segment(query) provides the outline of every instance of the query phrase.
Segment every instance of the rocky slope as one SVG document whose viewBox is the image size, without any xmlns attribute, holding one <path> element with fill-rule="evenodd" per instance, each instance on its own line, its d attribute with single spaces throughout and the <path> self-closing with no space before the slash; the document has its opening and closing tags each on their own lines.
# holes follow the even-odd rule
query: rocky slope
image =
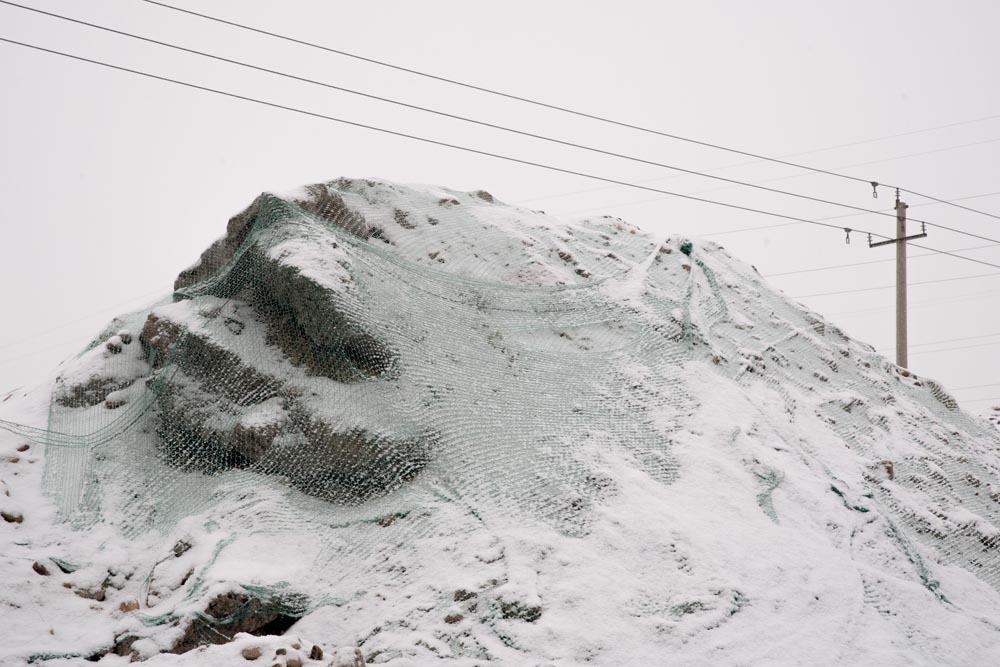
<svg viewBox="0 0 1000 667">
<path fill-rule="evenodd" d="M 0 651 L 11 664 L 146 660 L 153 664 L 242 664 L 257 650 L 281 664 L 621 665 L 670 664 L 985 664 L 1000 644 L 1000 437 L 990 424 L 964 414 L 943 386 L 899 368 L 769 287 L 754 271 L 709 242 L 655 238 L 616 218 L 561 221 L 499 202 L 488 193 L 342 179 L 281 196 L 264 194 L 229 222 L 225 235 L 179 276 L 171 299 L 115 320 L 47 387 L 0 403 L 3 561 L 9 574 L 0 621 L 18 632 Z"/>
</svg>

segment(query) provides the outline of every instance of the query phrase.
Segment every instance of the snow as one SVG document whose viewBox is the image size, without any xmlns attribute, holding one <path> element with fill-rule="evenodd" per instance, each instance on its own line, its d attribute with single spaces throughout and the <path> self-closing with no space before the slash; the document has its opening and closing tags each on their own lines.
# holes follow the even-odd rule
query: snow
<svg viewBox="0 0 1000 667">
<path fill-rule="evenodd" d="M 334 655 L 352 660 L 357 646 L 370 664 L 403 665 L 679 665 L 816 664 L 957 665 L 994 663 L 1000 646 L 1000 575 L 995 538 L 999 535 L 1000 439 L 990 425 L 944 406 L 928 387 L 783 297 L 719 247 L 696 239 L 690 257 L 679 251 L 681 239 L 653 239 L 621 221 L 597 218 L 562 222 L 473 193 L 366 181 L 337 182 L 344 200 L 392 243 L 354 238 L 305 218 L 266 237 L 269 258 L 292 268 L 345 304 L 379 293 L 383 300 L 359 301 L 398 355 L 397 374 L 370 383 L 333 381 L 292 362 L 268 340 L 268 330 L 248 300 L 202 295 L 149 309 L 292 390 L 214 417 L 213 428 L 261 429 L 284 422 L 289 401 L 330 423 L 394 438 L 415 438 L 433 426 L 437 437 L 427 469 L 401 487 L 352 506 L 311 497 L 251 468 L 205 473 L 175 469 L 151 455 L 154 429 L 144 425 L 96 448 L 98 522 L 72 513 L 65 522 L 42 468 L 66 452 L 25 427 L 50 428 L 50 394 L 103 376 L 133 382 L 99 404 L 54 410 L 73 436 L 88 434 L 81 424 L 112 425 L 126 409 L 142 409 L 150 366 L 136 342 L 146 313 L 110 330 L 52 381 L 0 402 L 0 454 L 0 510 L 23 515 L 22 523 L 1 522 L 0 665 L 123 664 L 129 657 L 99 654 L 128 632 L 141 637 L 130 648 L 150 666 L 247 664 L 243 650 L 260 648 L 260 664 L 328 664 Z M 306 614 L 280 637 L 247 635 L 180 655 L 164 654 L 214 596 L 256 588 L 307 595 Z M 308 658 L 314 644 L 324 649 L 322 662 Z"/>
</svg>

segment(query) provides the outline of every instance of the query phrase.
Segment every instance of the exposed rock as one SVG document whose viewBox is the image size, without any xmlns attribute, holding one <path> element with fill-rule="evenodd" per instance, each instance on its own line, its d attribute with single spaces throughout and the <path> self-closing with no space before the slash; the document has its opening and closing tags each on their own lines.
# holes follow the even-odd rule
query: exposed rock
<svg viewBox="0 0 1000 667">
<path fill-rule="evenodd" d="M 355 647 L 337 648 L 331 654 L 333 659 L 328 663 L 327 667 L 366 667 L 366 663 L 363 655 L 360 649 Z"/>
<path fill-rule="evenodd" d="M 533 622 L 539 619 L 542 614 L 542 610 L 541 606 L 528 604 L 517 600 L 500 600 L 501 611 L 503 618 L 522 620 L 528 622 Z"/>
<path fill-rule="evenodd" d="M 4 511 L 0 511 L 0 516 L 5 521 L 9 523 L 23 523 L 23 515 L 19 512 Z"/>
<path fill-rule="evenodd" d="M 372 236 L 372 231 L 362 215 L 348 206 L 341 195 L 326 184 L 307 185 L 305 189 L 310 197 L 295 200 L 297 204 L 306 210 L 329 222 L 353 235 L 366 240 Z M 338 185 L 342 185 L 342 181 L 334 181 Z"/>
<path fill-rule="evenodd" d="M 310 651 L 309 658 L 312 660 L 321 660 L 324 655 L 323 649 L 317 645 L 313 645 Z"/>
<path fill-rule="evenodd" d="M 262 652 L 261 648 L 256 646 L 246 647 L 241 652 L 243 658 L 247 660 L 256 660 L 261 656 Z"/>
<path fill-rule="evenodd" d="M 180 290 L 195 284 L 211 276 L 232 259 L 237 249 L 243 244 L 250 232 L 260 210 L 261 203 L 267 195 L 262 195 L 258 197 L 243 211 L 230 219 L 227 225 L 226 235 L 214 243 L 204 251 L 196 264 L 182 272 L 175 281 L 174 290 Z"/>
<path fill-rule="evenodd" d="M 153 367 L 158 368 L 164 365 L 168 357 L 168 353 L 184 332 L 182 327 L 152 312 L 147 318 L 139 338 L 141 344 L 148 357 L 152 352 Z"/>
<path fill-rule="evenodd" d="M 44 576 L 49 576 L 50 573 L 46 567 L 42 564 L 36 561 L 32 564 L 32 569 L 38 574 Z"/>
<path fill-rule="evenodd" d="M 90 599 L 97 601 L 103 601 L 107 598 L 103 588 L 99 588 L 95 590 L 85 589 L 77 589 L 73 592 L 81 598 Z"/>
<path fill-rule="evenodd" d="M 238 454 L 249 463 L 253 463 L 261 459 L 271 447 L 275 439 L 280 433 L 280 425 L 270 424 L 247 426 L 240 423 L 234 427 L 229 441 L 231 449 Z"/>
<path fill-rule="evenodd" d="M 464 616 L 458 613 L 454 613 L 446 616 L 444 620 L 448 624 L 454 624 L 458 623 L 463 620 Z"/>
<path fill-rule="evenodd" d="M 201 645 L 228 643 L 237 633 L 264 634 L 279 634 L 298 619 L 267 608 L 258 598 L 243 592 L 229 592 L 217 596 L 209 602 L 204 612 L 192 618 L 184 633 L 175 643 L 169 652 L 177 654 L 184 653 Z"/>
<path fill-rule="evenodd" d="M 132 661 L 137 661 L 139 657 L 138 652 L 133 650 L 132 645 L 141 638 L 131 634 L 123 634 L 115 638 L 115 644 L 113 650 L 115 655 L 124 656 L 131 656 Z"/>
<path fill-rule="evenodd" d="M 416 225 L 411 221 L 407 212 L 400 209 L 394 209 L 394 216 L 395 222 L 404 228 L 409 230 L 416 229 Z"/>
<path fill-rule="evenodd" d="M 110 393 L 125 389 L 132 385 L 133 380 L 125 380 L 109 377 L 95 377 L 82 384 L 67 386 L 60 381 L 54 391 L 56 404 L 73 408 L 94 406 L 106 401 Z"/>
<path fill-rule="evenodd" d="M 348 311 L 355 309 L 353 304 L 338 302 L 328 289 L 296 269 L 268 257 L 263 252 L 253 252 L 252 256 L 254 264 L 253 305 L 268 323 L 268 343 L 279 346 L 295 364 L 306 366 L 312 373 L 340 381 L 357 381 L 364 378 L 384 375 L 392 368 L 395 355 L 367 331 Z"/>
<path fill-rule="evenodd" d="M 127 400 L 123 398 L 107 398 L 104 403 L 106 409 L 113 410 L 121 407 L 127 403 Z"/>
<path fill-rule="evenodd" d="M 138 610 L 140 606 L 138 600 L 132 598 L 125 601 L 120 604 L 119 609 L 122 613 L 129 613 L 133 611 Z"/>
<path fill-rule="evenodd" d="M 192 545 L 188 542 L 184 540 L 180 540 L 173 545 L 172 551 L 175 557 L 179 557 L 191 549 Z"/>
</svg>

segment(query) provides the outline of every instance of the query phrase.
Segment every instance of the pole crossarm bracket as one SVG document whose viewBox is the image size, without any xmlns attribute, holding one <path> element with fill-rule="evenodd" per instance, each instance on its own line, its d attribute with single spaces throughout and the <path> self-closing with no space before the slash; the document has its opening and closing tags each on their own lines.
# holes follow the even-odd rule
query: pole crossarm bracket
<svg viewBox="0 0 1000 667">
<path fill-rule="evenodd" d="M 872 242 L 869 237 L 869 246 L 870 248 L 917 239 L 924 238 L 929 235 L 925 232 L 922 233 L 878 242 Z"/>
</svg>

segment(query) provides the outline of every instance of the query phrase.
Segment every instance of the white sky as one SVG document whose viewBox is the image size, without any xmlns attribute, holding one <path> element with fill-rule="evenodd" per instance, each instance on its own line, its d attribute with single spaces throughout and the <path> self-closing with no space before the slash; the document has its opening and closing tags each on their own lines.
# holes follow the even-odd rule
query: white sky
<svg viewBox="0 0 1000 667">
<path fill-rule="evenodd" d="M 989 0 L 948 3 L 921 1 L 806 3 L 791 0 L 671 2 L 364 2 L 175 0 L 188 8 L 358 54 L 675 134 L 772 156 L 796 154 L 795 161 L 950 199 L 1000 191 L 1000 117 L 834 150 L 816 149 L 1000 115 L 1000 50 L 995 35 L 1000 5 Z M 139 307 L 168 291 L 173 280 L 256 194 L 349 175 L 438 184 L 459 189 L 487 189 L 498 198 L 560 215 L 613 213 L 654 232 L 711 237 L 766 274 L 894 257 L 893 247 L 869 249 L 861 236 L 805 225 L 710 235 L 785 222 L 432 146 L 206 93 L 0 43 L 0 189 L 6 207 L 0 223 L 0 391 L 41 379 L 119 312 Z M 215 62 L 0 4 L 0 36 L 308 110 L 525 159 L 688 193 L 814 219 L 851 211 L 755 191 L 697 178 L 473 126 Z M 512 102 L 228 27 L 135 0 L 24 0 L 24 4 L 305 77 L 554 137 L 698 170 L 748 162 L 745 158 Z M 1000 402 L 1000 275 L 910 287 L 910 368 L 938 379 L 975 412 Z M 893 289 L 799 299 L 857 337 L 893 354 Z M 792 296 L 893 285 L 894 263 L 772 277 L 773 284 Z M 892 192 L 829 177 L 810 175 L 771 181 L 767 185 L 864 207 L 891 208 Z M 910 216 L 1000 239 L 1000 220 L 909 197 Z M 910 261 L 911 283 L 1000 271 L 939 255 Z M 713 173 L 756 183 L 800 173 L 786 167 L 756 163 Z M 986 245 L 985 241 L 931 228 L 927 246 L 950 250 Z M 867 215 L 832 222 L 892 234 L 892 218 Z M 1000 195 L 960 202 L 1000 215 Z M 999 265 L 1000 245 L 963 253 Z"/>
</svg>

